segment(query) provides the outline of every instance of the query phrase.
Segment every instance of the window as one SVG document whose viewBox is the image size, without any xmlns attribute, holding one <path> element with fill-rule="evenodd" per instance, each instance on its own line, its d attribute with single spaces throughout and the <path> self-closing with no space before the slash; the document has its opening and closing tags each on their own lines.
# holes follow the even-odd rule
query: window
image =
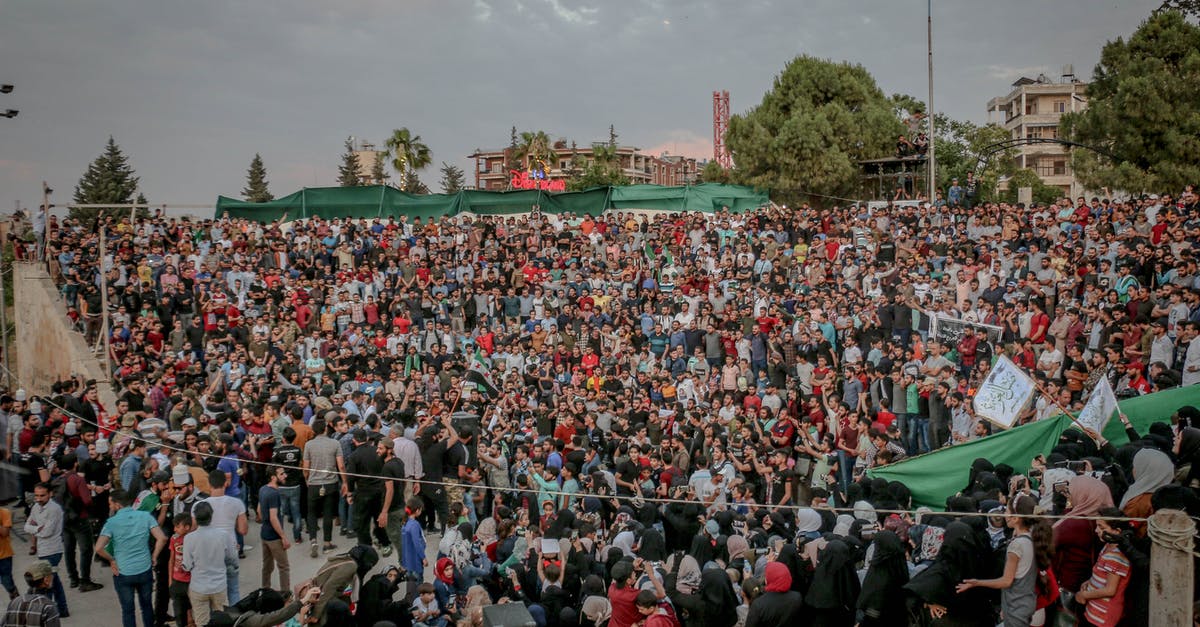
<svg viewBox="0 0 1200 627">
<path fill-rule="evenodd" d="M 1066 105 L 1067 105 L 1066 101 L 1055 101 L 1053 104 L 1053 108 L 1054 112 L 1059 113 L 1066 113 Z"/>
<path fill-rule="evenodd" d="M 1067 174 L 1067 166 L 1065 160 L 1055 160 L 1053 163 L 1053 174 L 1057 176 L 1062 176 Z"/>
<path fill-rule="evenodd" d="M 1033 115 L 1038 113 L 1037 105 L 1036 101 L 1032 102 L 1027 102 L 1025 109 L 1025 115 Z"/>
</svg>

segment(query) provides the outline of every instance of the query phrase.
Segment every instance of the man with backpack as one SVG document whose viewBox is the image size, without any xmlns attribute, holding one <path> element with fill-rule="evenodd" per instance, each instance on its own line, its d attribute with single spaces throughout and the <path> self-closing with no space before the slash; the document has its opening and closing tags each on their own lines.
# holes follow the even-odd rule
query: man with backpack
<svg viewBox="0 0 1200 627">
<path fill-rule="evenodd" d="M 63 538 L 70 588 L 77 588 L 84 593 L 102 589 L 103 585 L 93 581 L 91 577 L 94 537 L 89 510 L 92 504 L 91 489 L 86 479 L 78 470 L 78 457 L 73 453 L 68 453 L 60 459 L 59 466 L 64 472 L 61 488 L 61 501 L 64 512 Z"/>
</svg>

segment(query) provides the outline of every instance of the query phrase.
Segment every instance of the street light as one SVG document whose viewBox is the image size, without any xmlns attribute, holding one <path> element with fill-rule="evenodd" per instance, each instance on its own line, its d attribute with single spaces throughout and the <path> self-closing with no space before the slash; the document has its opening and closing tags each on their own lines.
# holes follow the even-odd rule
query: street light
<svg viewBox="0 0 1200 627">
<path fill-rule="evenodd" d="M 4 84 L 0 86 L 0 92 L 5 94 L 13 92 L 14 86 L 11 84 Z"/>
<path fill-rule="evenodd" d="M 13 118 L 17 116 L 20 111 L 12 109 L 8 109 L 1 113 L 0 112 L 0 116 L 8 118 Z"/>
</svg>

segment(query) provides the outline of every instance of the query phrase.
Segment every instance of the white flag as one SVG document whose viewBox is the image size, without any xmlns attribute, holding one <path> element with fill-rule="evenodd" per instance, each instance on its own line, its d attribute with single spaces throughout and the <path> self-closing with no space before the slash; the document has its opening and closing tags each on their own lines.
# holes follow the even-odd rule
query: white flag
<svg viewBox="0 0 1200 627">
<path fill-rule="evenodd" d="M 1076 420 L 1078 425 L 1097 434 L 1101 433 L 1118 407 L 1117 400 L 1107 377 L 1101 377 L 1099 382 L 1090 394 L 1088 401 Z"/>
<path fill-rule="evenodd" d="M 973 404 L 976 414 L 1004 428 L 1011 428 L 1035 394 L 1036 386 L 1032 380 L 1005 356 L 1001 355 L 975 394 Z"/>
</svg>

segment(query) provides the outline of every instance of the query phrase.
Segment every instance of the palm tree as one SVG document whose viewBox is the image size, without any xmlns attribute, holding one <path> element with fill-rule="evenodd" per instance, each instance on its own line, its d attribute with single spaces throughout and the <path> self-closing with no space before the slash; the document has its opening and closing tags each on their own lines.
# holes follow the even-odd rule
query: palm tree
<svg viewBox="0 0 1200 627">
<path fill-rule="evenodd" d="M 536 163 L 542 171 L 549 171 L 556 167 L 558 158 L 553 146 L 553 142 L 547 133 L 542 131 L 534 132 L 521 132 L 520 141 L 516 149 L 516 156 L 523 164 L 527 170 L 533 170 Z"/>
<path fill-rule="evenodd" d="M 403 189 L 404 181 L 409 179 L 408 175 L 426 167 L 432 163 L 431 150 L 421 140 L 420 136 L 412 133 L 406 128 L 401 128 L 393 131 L 393 135 L 385 141 L 385 157 L 391 160 L 392 167 L 399 175 L 398 179 Z"/>
</svg>

